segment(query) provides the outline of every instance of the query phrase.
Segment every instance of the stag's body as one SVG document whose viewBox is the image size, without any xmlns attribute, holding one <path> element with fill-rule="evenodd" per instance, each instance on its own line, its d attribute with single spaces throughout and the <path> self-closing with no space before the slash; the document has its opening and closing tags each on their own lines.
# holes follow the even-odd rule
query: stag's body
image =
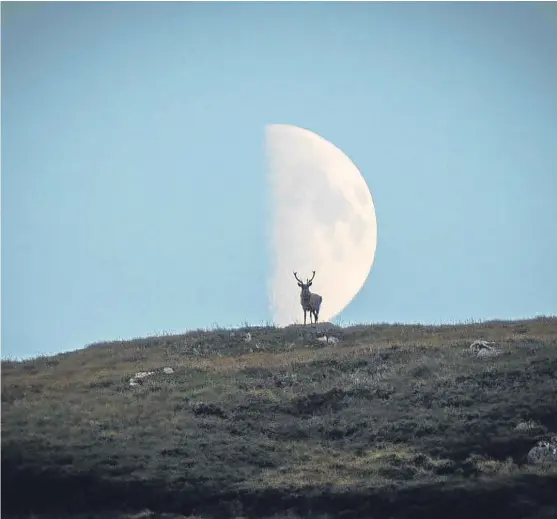
<svg viewBox="0 0 557 519">
<path fill-rule="evenodd" d="M 322 300 L 322 297 L 318 294 L 310 292 L 309 288 L 312 284 L 312 281 L 315 276 L 315 271 L 313 271 L 313 275 L 311 279 L 307 279 L 305 284 L 298 278 L 296 272 L 293 273 L 301 290 L 300 301 L 304 314 L 304 324 L 306 324 L 306 316 L 308 311 L 310 314 L 310 324 L 312 321 L 312 315 L 316 324 L 318 320 L 318 316 Z"/>
</svg>

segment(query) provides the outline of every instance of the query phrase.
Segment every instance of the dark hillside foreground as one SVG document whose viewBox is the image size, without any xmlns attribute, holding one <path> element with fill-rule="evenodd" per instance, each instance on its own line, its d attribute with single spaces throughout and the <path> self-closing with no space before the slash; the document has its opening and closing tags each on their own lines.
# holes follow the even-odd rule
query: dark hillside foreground
<svg viewBox="0 0 557 519">
<path fill-rule="evenodd" d="M 557 518 L 557 401 L 557 317 L 546 317 L 522 322 L 495 322 L 439 327 L 400 325 L 332 326 L 253 327 L 234 330 L 194 331 L 186 334 L 93 345 L 76 352 L 18 362 L 2 362 L 2 518 L 48 519 L 261 518 L 471 519 Z M 492 342 L 471 347 L 475 340 Z"/>
</svg>

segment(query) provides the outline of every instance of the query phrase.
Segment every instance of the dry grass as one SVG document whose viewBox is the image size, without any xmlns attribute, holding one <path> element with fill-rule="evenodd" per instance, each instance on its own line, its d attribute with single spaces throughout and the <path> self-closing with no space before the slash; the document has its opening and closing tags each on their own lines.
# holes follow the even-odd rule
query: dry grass
<svg viewBox="0 0 557 519">
<path fill-rule="evenodd" d="M 450 460 L 438 460 L 424 455 L 408 445 L 389 445 L 379 448 L 374 448 L 354 453 L 347 452 L 322 446 L 317 446 L 306 452 L 303 446 L 296 446 L 295 453 L 303 452 L 295 464 L 263 472 L 258 480 L 251 483 L 253 486 L 295 488 L 312 487 L 316 485 L 324 485 L 329 487 L 348 488 L 359 484 L 365 480 L 371 480 L 382 485 L 393 484 L 398 480 L 397 475 L 405 471 L 423 475 L 435 476 L 435 470 L 450 466 Z M 391 469 L 395 465 L 397 474 Z"/>
</svg>

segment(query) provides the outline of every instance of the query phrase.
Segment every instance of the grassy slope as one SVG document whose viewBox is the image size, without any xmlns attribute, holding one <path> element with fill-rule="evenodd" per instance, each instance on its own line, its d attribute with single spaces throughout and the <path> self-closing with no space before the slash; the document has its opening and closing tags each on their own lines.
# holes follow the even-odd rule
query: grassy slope
<svg viewBox="0 0 557 519">
<path fill-rule="evenodd" d="M 537 441 L 557 432 L 557 317 L 536 320 L 439 327 L 391 325 L 359 326 L 334 330 L 341 343 L 325 346 L 314 339 L 322 334 L 311 327 L 251 328 L 252 342 L 247 344 L 239 331 L 220 330 L 94 345 L 77 352 L 19 362 L 2 362 L 2 517 L 185 517 L 300 517 L 432 518 L 557 517 L 557 466 L 527 466 L 524 456 Z M 497 341 L 504 353 L 497 358 L 475 359 L 467 349 L 472 340 L 480 338 Z M 155 374 L 138 387 L 129 387 L 129 378 L 136 373 L 166 366 L 176 369 L 174 375 Z M 541 425 L 532 431 L 515 430 L 517 422 L 530 419 Z"/>
</svg>

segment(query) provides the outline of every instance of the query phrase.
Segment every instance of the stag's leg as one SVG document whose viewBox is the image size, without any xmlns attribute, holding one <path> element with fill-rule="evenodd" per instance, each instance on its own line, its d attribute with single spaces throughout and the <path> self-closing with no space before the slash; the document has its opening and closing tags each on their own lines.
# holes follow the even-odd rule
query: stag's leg
<svg viewBox="0 0 557 519">
<path fill-rule="evenodd" d="M 318 321 L 318 314 L 319 313 L 315 312 L 314 317 L 314 322 L 317 323 Z"/>
<path fill-rule="evenodd" d="M 304 326 L 306 323 L 306 311 L 304 308 Z"/>
</svg>

